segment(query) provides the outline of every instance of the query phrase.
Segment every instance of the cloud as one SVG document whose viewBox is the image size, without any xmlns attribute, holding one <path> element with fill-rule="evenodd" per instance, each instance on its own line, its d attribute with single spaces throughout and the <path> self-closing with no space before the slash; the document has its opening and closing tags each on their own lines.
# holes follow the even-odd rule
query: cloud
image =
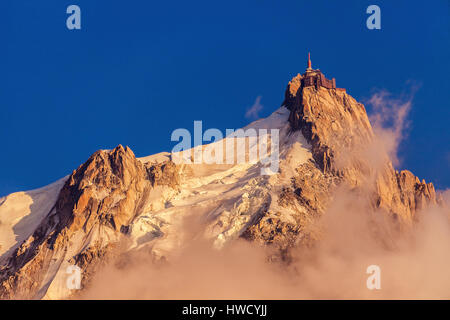
<svg viewBox="0 0 450 320">
<path fill-rule="evenodd" d="M 382 152 L 388 155 L 394 165 L 397 166 L 401 163 L 398 154 L 398 149 L 401 142 L 406 138 L 408 129 L 410 124 L 408 116 L 411 109 L 414 96 L 419 87 L 417 84 L 412 84 L 407 92 L 395 97 L 389 92 L 385 90 L 381 90 L 374 93 L 365 103 L 370 106 L 372 110 L 369 115 L 369 119 L 373 128 L 376 137 L 375 142 L 378 152 Z"/>
<path fill-rule="evenodd" d="M 441 195 L 442 199 L 447 206 L 450 207 L 450 187 L 449 189 L 443 190 L 438 190 L 437 193 Z"/>
<path fill-rule="evenodd" d="M 364 184 L 357 190 L 342 185 L 335 190 L 325 212 L 308 225 L 303 226 L 320 239 L 311 247 L 300 246 L 291 248 L 292 258 L 289 263 L 268 262 L 267 258 L 274 248 L 239 239 L 228 243 L 220 250 L 214 249 L 210 241 L 198 236 L 204 228 L 204 220 L 184 218 L 182 231 L 193 235 L 162 262 L 155 262 L 150 249 L 150 254 L 143 250 L 132 253 L 126 253 L 115 263 L 111 263 L 96 274 L 91 283 L 83 292 L 81 298 L 88 299 L 434 299 L 450 299 L 450 279 L 447 275 L 450 262 L 450 227 L 449 210 L 444 206 L 431 206 L 416 213 L 418 220 L 411 227 L 401 226 L 381 209 L 374 208 L 371 204 L 372 187 Z M 411 107 L 412 95 L 405 98 L 394 98 L 386 90 L 374 94 L 369 100 L 373 108 L 371 119 L 374 125 L 374 131 L 379 135 L 377 144 L 370 147 L 374 153 L 361 153 L 375 172 L 386 160 L 386 156 L 379 156 L 379 161 L 368 161 L 382 148 L 389 154 L 397 155 L 397 149 L 408 123 L 407 116 Z M 381 270 L 381 290 L 369 290 L 366 285 L 369 265 L 378 265 Z M 255 115 L 261 108 L 259 96 L 247 113 Z M 450 202 L 450 190 L 442 192 L 443 199 Z"/>
<path fill-rule="evenodd" d="M 369 117 L 380 146 L 388 154 L 394 165 L 398 165 L 400 161 L 398 157 L 397 152 L 400 143 L 405 137 L 405 131 L 409 125 L 407 119 L 412 103 L 412 97 L 408 97 L 406 100 L 399 98 L 393 98 L 389 92 L 385 91 L 381 91 L 372 95 L 372 96 L 367 102 L 372 108 L 372 112 Z"/>
<path fill-rule="evenodd" d="M 365 176 L 369 184 L 376 187 L 376 181 L 380 176 L 384 174 L 390 163 L 395 167 L 399 166 L 401 162 L 398 155 L 399 147 L 402 141 L 406 138 L 410 124 L 408 117 L 410 111 L 412 107 L 412 102 L 417 86 L 412 86 L 407 93 L 396 96 L 385 90 L 376 91 L 370 98 L 364 100 L 365 104 L 369 105 L 368 116 L 373 132 L 373 136 L 363 143 L 358 143 L 350 145 L 338 144 L 338 150 L 335 162 L 337 169 L 344 169 L 347 167 L 364 168 Z"/>
<path fill-rule="evenodd" d="M 249 119 L 259 119 L 259 112 L 263 109 L 263 105 L 260 102 L 262 97 L 260 96 L 258 96 L 255 100 L 254 104 L 246 110 L 245 117 Z"/>
<path fill-rule="evenodd" d="M 214 249 L 206 239 L 194 239 L 173 252 L 167 260 L 155 262 L 151 254 L 141 251 L 125 254 L 115 263 L 111 263 L 97 273 L 91 283 L 78 298 L 85 299 L 433 299 L 449 299 L 450 279 L 447 275 L 450 262 L 450 225 L 442 209 L 436 207 L 430 208 L 422 215 L 423 219 L 412 229 L 400 231 L 394 221 L 386 219 L 382 212 L 370 212 L 364 197 L 343 188 L 338 191 L 328 210 L 316 223 L 323 230 L 321 240 L 313 247 L 297 247 L 292 249 L 291 264 L 268 262 L 269 247 L 265 247 L 253 242 L 237 239 L 220 250 Z M 381 267 L 381 290 L 370 290 L 365 286 L 369 275 L 365 272 L 370 264 Z"/>
</svg>

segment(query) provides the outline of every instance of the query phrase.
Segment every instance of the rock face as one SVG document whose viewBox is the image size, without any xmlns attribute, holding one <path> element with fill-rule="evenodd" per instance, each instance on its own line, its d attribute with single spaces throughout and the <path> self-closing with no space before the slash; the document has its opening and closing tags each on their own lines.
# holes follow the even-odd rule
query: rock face
<svg viewBox="0 0 450 320">
<path fill-rule="evenodd" d="M 260 175 L 261 163 L 248 163 L 231 165 L 175 164 L 165 155 L 137 159 L 128 147 L 119 146 L 112 151 L 97 151 L 67 179 L 51 209 L 30 235 L 0 260 L 0 297 L 4 299 L 21 298 L 64 298 L 72 294 L 65 285 L 67 266 L 77 265 L 83 272 L 82 287 L 86 287 L 98 268 L 120 254 L 134 250 L 145 250 L 158 257 L 166 257 L 169 251 L 201 233 L 218 247 L 239 237 L 273 247 L 276 252 L 272 258 L 289 261 L 289 250 L 292 246 L 312 244 L 321 237 L 309 228 L 316 219 L 325 213 L 336 188 L 344 186 L 369 199 L 371 208 L 385 212 L 405 225 L 412 224 L 419 210 L 437 202 L 433 185 L 420 180 L 409 171 L 396 171 L 386 155 L 379 155 L 375 162 L 370 155 L 376 140 L 364 107 L 343 90 L 313 86 L 302 87 L 302 76 L 298 75 L 289 82 L 282 107 L 267 118 L 256 121 L 245 128 L 280 129 L 280 155 L 279 172 L 269 177 Z M 183 220 L 192 217 L 200 224 L 193 228 Z M 0 206 L 7 204 L 8 199 L 0 199 Z"/>
<path fill-rule="evenodd" d="M 136 159 L 130 148 L 119 146 L 111 151 L 99 151 L 95 153 L 69 177 L 61 191 L 54 207 L 30 237 L 16 249 L 13 255 L 2 268 L 0 294 L 1 298 L 40 298 L 47 292 L 49 283 L 45 283 L 46 278 L 50 280 L 57 276 L 56 272 L 64 262 L 79 265 L 87 276 L 95 270 L 95 265 L 105 259 L 106 255 L 111 254 L 120 239 L 122 233 L 126 233 L 132 220 L 143 211 L 154 184 L 166 181 L 175 187 L 177 183 L 176 166 L 171 163 L 146 168 L 141 162 Z M 154 172 L 159 172 L 156 179 Z"/>
<path fill-rule="evenodd" d="M 298 75 L 291 80 L 286 91 L 284 104 L 291 112 L 289 117 L 289 121 L 293 130 L 301 130 L 305 138 L 311 143 L 313 155 L 316 162 L 324 172 L 329 172 L 342 175 L 341 171 L 348 168 L 339 168 L 334 161 L 338 156 L 340 152 L 351 150 L 363 145 L 372 139 L 373 133 L 364 106 L 356 101 L 344 91 L 340 90 L 332 89 L 309 87 L 302 88 L 300 84 L 302 75 Z"/>
<path fill-rule="evenodd" d="M 297 167 L 290 183 L 285 186 L 278 197 L 279 207 L 284 208 L 275 214 L 269 210 L 259 216 L 257 221 L 246 229 L 242 236 L 248 239 L 268 244 L 275 244 L 282 252 L 281 258 L 289 260 L 287 253 L 289 247 L 302 243 L 307 245 L 319 236 L 308 231 L 311 221 L 325 212 L 334 190 L 340 186 L 344 186 L 363 197 L 369 198 L 371 209 L 386 213 L 394 219 L 401 221 L 403 226 L 410 225 L 416 217 L 417 212 L 427 206 L 437 204 L 436 194 L 433 184 L 422 182 L 408 170 L 397 172 L 386 154 L 378 154 L 375 162 L 370 157 L 378 145 L 364 107 L 342 89 L 330 89 L 322 87 L 302 86 L 302 75 L 298 75 L 289 82 L 285 94 L 285 99 L 282 105 L 290 110 L 289 119 L 291 132 L 300 132 L 311 146 L 312 160 Z M 289 219 L 285 220 L 286 212 L 294 210 Z"/>
<path fill-rule="evenodd" d="M 427 203 L 436 204 L 436 196 L 433 184 L 422 182 L 409 171 L 396 172 L 386 154 L 377 155 L 381 159 L 374 163 L 370 162 L 370 157 L 375 152 L 382 152 L 382 150 L 369 150 L 378 148 L 365 108 L 343 90 L 308 87 L 301 88 L 301 74 L 291 80 L 286 90 L 284 105 L 291 111 L 289 120 L 293 130 L 300 130 L 311 145 L 314 158 L 316 163 L 325 174 L 330 174 L 344 180 L 352 187 L 362 186 L 373 188 L 374 206 L 384 208 L 389 212 L 407 221 L 412 220 L 417 209 L 421 209 Z"/>
</svg>

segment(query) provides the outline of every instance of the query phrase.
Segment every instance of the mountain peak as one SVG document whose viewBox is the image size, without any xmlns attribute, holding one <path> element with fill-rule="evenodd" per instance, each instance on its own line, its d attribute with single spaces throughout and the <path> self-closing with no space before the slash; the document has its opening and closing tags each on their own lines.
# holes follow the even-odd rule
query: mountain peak
<svg viewBox="0 0 450 320">
<path fill-rule="evenodd" d="M 375 136 L 364 105 L 358 102 L 343 89 L 335 88 L 335 80 L 324 82 L 320 71 L 308 68 L 303 75 L 297 75 L 288 83 L 283 104 L 290 111 L 289 120 L 292 131 L 301 131 L 306 140 L 311 144 L 312 152 L 316 165 L 327 175 L 333 175 L 353 188 L 362 188 L 369 191 L 368 197 L 373 199 L 372 206 L 376 208 L 382 208 L 394 216 L 399 217 L 404 221 L 411 221 L 418 210 L 426 203 L 433 204 L 437 202 L 433 186 L 422 182 L 410 172 L 403 171 L 399 173 L 394 169 L 388 156 L 380 146 L 383 142 Z M 404 178 L 411 176 L 415 178 Z"/>
<path fill-rule="evenodd" d="M 75 265 L 83 271 L 83 286 L 88 287 L 98 267 L 119 255 L 135 250 L 143 250 L 160 259 L 169 257 L 174 249 L 200 236 L 212 241 L 217 248 L 240 237 L 276 248 L 275 258 L 288 262 L 291 247 L 308 244 L 321 237 L 310 227 L 316 219 L 324 215 L 337 189 L 344 186 L 355 191 L 365 199 L 370 199 L 369 210 L 385 213 L 401 223 L 410 224 L 420 209 L 437 202 L 433 185 L 422 182 L 409 171 L 395 171 L 387 156 L 376 151 L 376 139 L 364 107 L 342 89 L 336 88 L 335 79 L 327 80 L 319 69 L 312 69 L 309 56 L 306 72 L 296 76 L 288 83 L 282 108 L 274 112 L 269 118 L 256 121 L 244 128 L 278 129 L 280 140 L 279 170 L 271 177 L 260 175 L 259 163 L 227 164 L 174 164 L 166 154 L 155 163 L 150 158 L 137 159 L 130 148 L 119 145 L 112 150 L 98 150 L 68 178 L 64 185 L 48 189 L 47 199 L 52 199 L 51 208 L 44 214 L 40 213 L 36 225 L 0 264 L 0 298 L 65 298 L 71 293 L 64 286 L 65 268 Z M 0 204 L 0 212 L 12 205 L 8 198 Z M 186 220 L 198 221 L 193 233 L 191 224 L 186 226 Z M 28 215 L 24 210 L 22 221 Z"/>
</svg>

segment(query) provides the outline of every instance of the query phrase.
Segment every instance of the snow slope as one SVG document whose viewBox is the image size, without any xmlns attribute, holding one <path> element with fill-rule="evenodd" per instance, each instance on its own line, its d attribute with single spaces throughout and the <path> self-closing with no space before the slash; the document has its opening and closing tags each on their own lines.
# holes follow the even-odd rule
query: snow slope
<svg viewBox="0 0 450 320">
<path fill-rule="evenodd" d="M 288 117 L 290 112 L 282 106 L 267 118 L 258 120 L 250 124 L 242 129 L 280 129 L 280 173 L 270 176 L 261 174 L 262 164 L 258 162 L 254 163 L 246 162 L 232 165 L 202 164 L 185 164 L 183 170 L 187 173 L 182 187 L 178 193 L 166 193 L 160 207 L 139 216 L 131 226 L 131 235 L 134 240 L 135 248 L 150 243 L 155 254 L 167 255 L 174 247 L 180 246 L 191 238 L 199 236 L 204 236 L 215 239 L 215 243 L 218 248 L 229 240 L 237 237 L 244 231 L 245 227 L 260 210 L 267 209 L 277 210 L 277 196 L 284 185 L 289 184 L 295 168 L 312 158 L 309 146 L 299 131 L 290 135 Z M 206 228 L 198 230 L 192 227 L 188 220 L 203 221 Z M 247 152 L 258 147 L 255 142 L 248 147 Z M 145 162 L 156 158 L 147 157 L 140 160 Z M 233 134 L 224 139 L 233 139 Z M 169 157 L 170 153 L 163 156 Z"/>
<path fill-rule="evenodd" d="M 45 187 L 30 191 L 14 193 L 0 199 L 0 262 L 4 259 L 23 241 L 31 235 L 42 220 L 52 210 L 60 191 L 68 177 L 67 176 Z"/>
<path fill-rule="evenodd" d="M 229 164 L 180 164 L 181 184 L 176 188 L 163 185 L 154 187 L 140 212 L 130 224 L 127 236 L 130 244 L 129 250 L 134 250 L 147 245 L 156 256 L 168 256 L 176 248 L 197 237 L 205 237 L 213 240 L 216 247 L 220 248 L 228 241 L 240 236 L 260 212 L 276 213 L 283 211 L 283 219 L 290 220 L 290 209 L 278 208 L 278 197 L 284 186 L 289 185 L 296 167 L 312 158 L 311 149 L 299 130 L 291 134 L 288 119 L 290 111 L 282 106 L 267 118 L 258 120 L 242 129 L 270 129 L 279 129 L 279 172 L 272 175 L 261 175 L 261 169 L 266 166 L 257 161 Z M 18 245 L 30 236 L 42 220 L 53 210 L 60 191 L 68 177 L 66 177 L 48 186 L 37 190 L 12 194 L 0 200 L 0 252 L 2 260 L 6 259 Z M 54 255 L 34 298 L 55 299 L 64 298 L 70 293 L 64 285 L 67 277 L 66 269 L 69 265 L 69 260 L 90 246 L 100 243 L 105 244 L 119 240 L 121 234 L 115 234 L 113 230 L 100 226 L 89 234 L 80 233 L 71 238 L 70 245 L 63 254 Z M 231 139 L 248 143 L 245 153 L 254 152 L 259 146 L 257 142 L 247 138 L 230 135 L 223 140 L 199 147 L 204 150 Z M 178 154 L 164 152 L 138 159 L 143 163 L 160 163 L 171 159 Z"/>
</svg>

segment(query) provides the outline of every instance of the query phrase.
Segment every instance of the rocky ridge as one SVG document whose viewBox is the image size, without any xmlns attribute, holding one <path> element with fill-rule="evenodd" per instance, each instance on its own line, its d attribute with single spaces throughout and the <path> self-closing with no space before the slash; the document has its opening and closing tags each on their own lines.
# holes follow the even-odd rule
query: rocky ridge
<svg viewBox="0 0 450 320">
<path fill-rule="evenodd" d="M 438 203 L 433 185 L 420 180 L 409 171 L 396 171 L 387 157 L 375 166 L 362 156 L 375 139 L 365 108 L 343 90 L 311 87 L 302 87 L 302 76 L 298 75 L 289 82 L 282 107 L 266 120 L 258 120 L 254 126 L 272 128 L 275 124 L 281 131 L 280 138 L 281 152 L 279 173 L 269 177 L 258 175 L 260 164 L 241 164 L 233 166 L 195 165 L 176 165 L 167 157 L 154 162 L 137 159 L 129 147 L 118 146 L 113 150 L 96 152 L 68 178 L 61 190 L 54 205 L 35 230 L 7 256 L 3 256 L 0 268 L 0 297 L 4 299 L 19 298 L 56 298 L 67 297 L 71 294 L 64 286 L 66 266 L 75 264 L 83 270 L 83 286 L 89 286 L 89 281 L 101 265 L 125 251 L 146 249 L 157 258 L 165 257 L 171 249 L 190 239 L 182 220 L 187 216 L 197 215 L 201 224 L 201 233 L 206 237 L 212 239 L 217 247 L 239 237 L 277 248 L 274 257 L 289 262 L 289 248 L 298 244 L 309 245 L 320 237 L 307 228 L 325 212 L 335 189 L 344 184 L 354 190 L 362 190 L 371 201 L 372 209 L 380 209 L 406 225 L 411 224 L 421 208 Z"/>
</svg>

